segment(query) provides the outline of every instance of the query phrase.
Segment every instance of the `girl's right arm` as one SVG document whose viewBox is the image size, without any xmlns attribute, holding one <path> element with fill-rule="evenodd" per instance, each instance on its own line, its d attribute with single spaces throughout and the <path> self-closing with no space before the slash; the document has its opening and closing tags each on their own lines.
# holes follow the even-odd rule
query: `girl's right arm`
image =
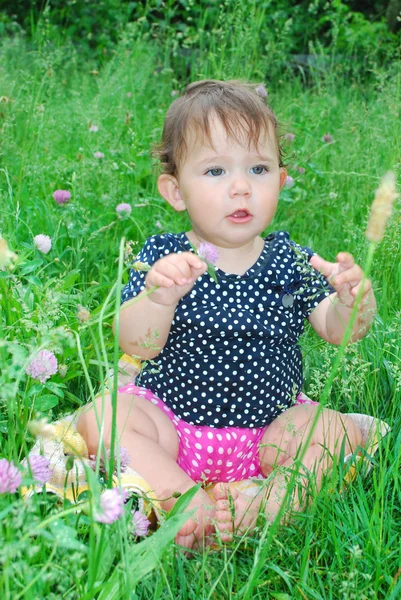
<svg viewBox="0 0 401 600">
<path fill-rule="evenodd" d="M 119 344 L 123 351 L 130 356 L 134 355 L 146 360 L 157 356 L 166 343 L 174 316 L 175 310 L 180 299 L 191 290 L 197 278 L 207 270 L 207 264 L 190 251 L 179 254 L 171 253 L 160 259 L 152 266 L 145 279 L 146 289 L 137 296 L 137 301 L 126 306 L 122 305 L 120 311 L 119 336 Z"/>
</svg>

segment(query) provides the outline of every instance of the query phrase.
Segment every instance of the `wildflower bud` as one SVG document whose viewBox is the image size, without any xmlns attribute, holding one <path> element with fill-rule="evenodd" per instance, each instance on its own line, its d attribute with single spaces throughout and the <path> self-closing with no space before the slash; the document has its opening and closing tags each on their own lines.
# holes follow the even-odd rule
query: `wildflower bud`
<svg viewBox="0 0 401 600">
<path fill-rule="evenodd" d="M 396 190 L 396 178 L 394 173 L 390 171 L 386 173 L 382 179 L 378 189 L 376 190 L 374 200 L 371 209 L 371 213 L 365 235 L 370 242 L 378 243 L 382 240 L 387 222 L 391 214 L 392 208 L 392 204 L 399 195 Z"/>
<path fill-rule="evenodd" d="M 66 471 L 70 471 L 73 469 L 74 465 L 74 456 L 70 455 L 69 455 L 66 461 L 65 466 Z"/>
<path fill-rule="evenodd" d="M 329 133 L 327 133 L 322 136 L 322 141 L 327 144 L 329 144 L 333 142 L 333 138 L 331 134 Z"/>
<path fill-rule="evenodd" d="M 180 498 L 182 494 L 182 493 L 178 491 L 174 492 L 172 494 L 173 499 L 174 498 Z"/>
<path fill-rule="evenodd" d="M 67 365 L 63 364 L 60 364 L 58 368 L 58 372 L 61 378 L 63 378 L 66 376 L 68 369 Z"/>
<path fill-rule="evenodd" d="M 0 234 L 0 271 L 8 267 L 12 268 L 13 262 L 17 259 L 17 255 L 13 252 L 9 250 L 7 242 L 4 238 L 3 239 Z"/>
<path fill-rule="evenodd" d="M 30 421 L 27 425 L 28 430 L 36 437 L 40 437 L 44 439 L 50 439 L 48 440 L 55 438 L 56 430 L 55 426 L 47 422 L 47 421 L 44 417 L 43 419 Z"/>
<path fill-rule="evenodd" d="M 77 316 L 80 322 L 83 323 L 87 322 L 90 318 L 90 312 L 85 308 L 80 305 L 78 305 L 78 309 Z"/>
<path fill-rule="evenodd" d="M 151 267 L 149 264 L 140 261 L 136 261 L 132 266 L 133 270 L 138 271 L 150 271 Z"/>
</svg>

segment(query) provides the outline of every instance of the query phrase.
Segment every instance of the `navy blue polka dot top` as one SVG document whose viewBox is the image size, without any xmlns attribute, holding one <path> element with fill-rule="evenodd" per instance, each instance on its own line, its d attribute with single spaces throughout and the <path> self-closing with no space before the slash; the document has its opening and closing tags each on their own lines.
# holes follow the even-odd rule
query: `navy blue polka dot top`
<svg viewBox="0 0 401 600">
<path fill-rule="evenodd" d="M 206 425 L 217 428 L 231 426 L 252 428 L 266 426 L 295 401 L 302 387 L 302 358 L 298 340 L 304 329 L 304 320 L 323 299 L 334 291 L 320 274 L 311 267 L 309 260 L 313 254 L 310 248 L 300 246 L 290 240 L 288 233 L 280 231 L 267 235 L 263 250 L 256 263 L 242 275 L 227 273 L 216 267 L 217 285 L 207 272 L 198 279 L 192 289 L 178 304 L 166 344 L 154 360 L 145 365 L 136 383 L 149 389 L 166 403 L 177 416 L 194 425 Z M 151 265 L 166 254 L 193 251 L 187 235 L 183 232 L 178 234 L 163 234 L 149 237 L 136 260 Z M 129 281 L 122 292 L 122 302 L 129 300 L 145 288 L 145 272 L 131 269 Z"/>
</svg>

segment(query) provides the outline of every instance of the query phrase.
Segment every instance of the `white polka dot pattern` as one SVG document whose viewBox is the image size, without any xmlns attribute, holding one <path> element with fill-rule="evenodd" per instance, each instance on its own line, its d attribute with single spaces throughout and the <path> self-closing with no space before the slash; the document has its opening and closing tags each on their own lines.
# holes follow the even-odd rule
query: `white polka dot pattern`
<svg viewBox="0 0 401 600">
<path fill-rule="evenodd" d="M 288 233 L 280 231 L 267 236 L 264 248 L 257 262 L 243 275 L 228 274 L 216 268 L 218 284 L 206 273 L 198 279 L 193 288 L 178 304 L 166 345 L 150 366 L 144 368 L 137 381 L 138 385 L 148 388 L 168 405 L 177 416 L 194 425 L 206 425 L 217 428 L 228 427 L 260 428 L 270 423 L 284 410 L 293 403 L 302 386 L 302 359 L 298 340 L 304 329 L 304 320 L 321 301 L 333 291 L 322 276 L 308 264 L 313 252 L 307 247 L 301 247 L 290 240 Z M 148 239 L 137 260 L 151 264 L 168 253 L 190 251 L 191 247 L 185 233 L 156 235 Z M 126 301 L 144 290 L 145 272 L 131 270 L 129 282 L 123 290 L 122 301 Z"/>
</svg>

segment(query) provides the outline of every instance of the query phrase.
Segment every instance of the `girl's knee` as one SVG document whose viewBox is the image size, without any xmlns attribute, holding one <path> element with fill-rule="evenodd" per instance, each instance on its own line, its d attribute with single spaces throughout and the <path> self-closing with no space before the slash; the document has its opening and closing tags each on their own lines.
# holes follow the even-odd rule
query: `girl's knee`
<svg viewBox="0 0 401 600">
<path fill-rule="evenodd" d="M 83 408 L 77 423 L 77 431 L 84 439 L 88 448 L 89 454 L 96 454 L 100 440 L 100 431 L 103 430 L 103 442 L 107 448 L 109 444 L 109 433 L 111 429 L 112 415 L 112 407 L 110 395 L 106 395 L 95 398 L 95 400 Z"/>
</svg>

